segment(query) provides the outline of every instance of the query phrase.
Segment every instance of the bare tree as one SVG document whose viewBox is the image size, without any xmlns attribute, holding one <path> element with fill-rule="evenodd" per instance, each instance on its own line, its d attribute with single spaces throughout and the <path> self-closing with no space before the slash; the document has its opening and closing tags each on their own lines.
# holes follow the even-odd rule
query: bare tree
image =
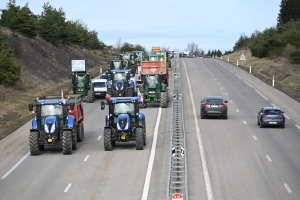
<svg viewBox="0 0 300 200">
<path fill-rule="evenodd" d="M 116 51 L 120 52 L 120 50 L 123 44 L 122 43 L 121 38 L 119 38 L 116 43 L 115 48 Z"/>
<path fill-rule="evenodd" d="M 186 51 L 188 51 L 194 54 L 195 55 L 200 55 L 200 54 L 202 50 L 200 49 L 199 48 L 198 44 L 197 44 L 193 42 L 189 43 L 188 44 L 188 48 L 187 46 Z"/>
</svg>

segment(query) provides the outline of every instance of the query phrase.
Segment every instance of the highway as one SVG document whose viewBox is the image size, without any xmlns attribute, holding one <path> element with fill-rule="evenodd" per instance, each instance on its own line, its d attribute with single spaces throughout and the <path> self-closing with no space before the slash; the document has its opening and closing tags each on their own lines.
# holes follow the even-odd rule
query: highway
<svg viewBox="0 0 300 200">
<path fill-rule="evenodd" d="M 183 88 L 184 113 L 186 136 L 186 151 L 188 172 L 189 200 L 207 199 L 300 199 L 300 144 L 300 104 L 276 89 L 259 80 L 248 73 L 222 60 L 202 58 L 179 58 Z M 139 110 L 146 115 L 147 133 L 147 144 L 144 150 L 136 151 L 134 142 L 128 143 L 120 143 L 111 151 L 104 151 L 103 132 L 104 122 L 108 109 L 100 110 L 100 103 L 102 99 L 98 99 L 93 103 L 85 103 L 84 107 L 85 121 L 84 119 L 85 136 L 84 141 L 78 144 L 78 149 L 74 150 L 72 155 L 63 155 L 60 147 L 48 147 L 38 156 L 29 156 L 29 136 L 30 122 L 0 141 L 0 200 L 21 199 L 113 199 L 132 200 L 147 199 L 151 200 L 160 199 L 167 199 L 168 176 L 171 152 L 170 145 L 171 135 L 172 97 L 169 106 L 162 109 L 157 106 L 152 106 Z M 200 106 L 199 101 L 208 95 L 222 95 L 228 102 L 229 114 L 227 120 L 215 118 L 200 119 Z M 286 129 L 274 127 L 259 128 L 256 120 L 257 112 L 263 106 L 275 105 L 282 108 L 286 114 Z M 170 73 L 171 83 L 169 87 L 171 98 L 173 89 L 173 69 Z"/>
</svg>

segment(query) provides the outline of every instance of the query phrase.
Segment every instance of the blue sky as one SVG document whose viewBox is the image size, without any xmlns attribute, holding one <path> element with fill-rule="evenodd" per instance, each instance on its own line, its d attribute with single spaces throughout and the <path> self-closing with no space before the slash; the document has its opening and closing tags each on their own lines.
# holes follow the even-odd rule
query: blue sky
<svg viewBox="0 0 300 200">
<path fill-rule="evenodd" d="M 137 0 L 62 0 L 48 0 L 51 6 L 57 9 L 61 7 L 66 14 L 67 20 L 81 20 L 86 24 L 89 30 L 96 30 L 98 33 L 98 38 L 106 44 L 115 46 L 119 38 L 122 43 L 127 42 L 134 45 L 140 44 L 148 50 L 153 46 L 175 49 L 183 51 L 187 48 L 188 44 L 194 42 L 198 47 L 206 52 L 209 50 L 219 49 L 223 52 L 232 49 L 235 43 L 243 33 L 249 37 L 255 30 L 262 31 L 269 27 L 276 26 L 281 0 L 217 0 L 213 1 L 201 0 L 153 0 L 149 1 Z M 39 0 L 16 0 L 16 5 L 24 6 L 27 1 L 29 3 L 29 7 L 34 14 L 39 14 L 43 11 L 42 7 L 45 1 Z M 0 5 L 0 9 L 5 9 L 9 0 L 5 0 Z"/>
</svg>

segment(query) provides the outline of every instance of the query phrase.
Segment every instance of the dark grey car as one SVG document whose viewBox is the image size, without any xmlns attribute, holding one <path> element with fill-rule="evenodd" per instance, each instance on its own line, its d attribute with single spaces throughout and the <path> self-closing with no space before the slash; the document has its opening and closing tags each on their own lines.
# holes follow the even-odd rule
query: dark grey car
<svg viewBox="0 0 300 200">
<path fill-rule="evenodd" d="M 223 99 L 223 97 L 221 96 L 207 96 L 202 100 L 200 101 L 201 105 L 200 106 L 200 115 L 201 119 L 203 119 L 209 116 L 219 116 L 224 118 L 225 119 L 229 118 L 228 117 L 228 109 L 227 105 L 228 101 Z"/>
<path fill-rule="evenodd" d="M 257 120 L 257 124 L 261 126 L 259 127 L 262 128 L 266 125 L 275 126 L 280 126 L 283 128 L 285 128 L 285 120 L 284 111 L 283 111 L 278 107 L 263 107 L 259 112 L 258 110 Z"/>
</svg>

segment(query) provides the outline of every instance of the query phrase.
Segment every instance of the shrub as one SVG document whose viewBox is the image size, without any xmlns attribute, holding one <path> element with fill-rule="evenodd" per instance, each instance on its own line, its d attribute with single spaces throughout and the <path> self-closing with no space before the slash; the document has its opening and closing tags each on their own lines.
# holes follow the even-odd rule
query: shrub
<svg viewBox="0 0 300 200">
<path fill-rule="evenodd" d="M 290 53 L 290 62 L 293 64 L 300 64 L 300 49 L 297 50 Z"/>
</svg>

